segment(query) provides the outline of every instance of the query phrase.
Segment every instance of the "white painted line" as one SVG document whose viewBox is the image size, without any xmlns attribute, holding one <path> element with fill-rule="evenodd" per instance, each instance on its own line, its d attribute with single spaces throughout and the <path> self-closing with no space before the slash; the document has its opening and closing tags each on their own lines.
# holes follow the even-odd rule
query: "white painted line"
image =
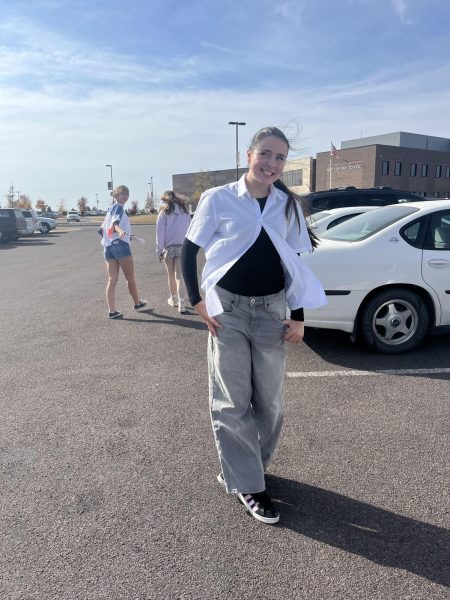
<svg viewBox="0 0 450 600">
<path fill-rule="evenodd" d="M 350 377 L 367 376 L 390 375 L 412 375 L 435 374 L 441 374 L 450 373 L 450 368 L 431 368 L 429 369 L 400 369 L 378 370 L 371 371 L 355 370 L 346 370 L 303 372 L 286 372 L 286 376 L 289 378 L 326 377 Z"/>
</svg>

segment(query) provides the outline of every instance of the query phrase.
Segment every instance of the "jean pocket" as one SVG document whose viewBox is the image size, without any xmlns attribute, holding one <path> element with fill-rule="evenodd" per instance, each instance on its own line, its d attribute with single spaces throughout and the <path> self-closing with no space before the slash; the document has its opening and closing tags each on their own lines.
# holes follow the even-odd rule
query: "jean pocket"
<svg viewBox="0 0 450 600">
<path fill-rule="evenodd" d="M 235 306 L 235 305 L 234 301 L 226 299 L 221 299 L 222 308 L 224 313 L 229 314 L 233 313 Z"/>
<path fill-rule="evenodd" d="M 279 322 L 286 319 L 286 304 L 283 299 L 283 301 L 278 301 L 267 305 L 266 312 L 274 319 Z"/>
</svg>

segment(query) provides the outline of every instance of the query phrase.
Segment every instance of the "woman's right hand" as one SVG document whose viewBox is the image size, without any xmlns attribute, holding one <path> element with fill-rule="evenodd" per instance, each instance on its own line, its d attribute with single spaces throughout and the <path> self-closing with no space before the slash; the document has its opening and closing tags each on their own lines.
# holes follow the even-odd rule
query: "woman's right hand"
<svg viewBox="0 0 450 600">
<path fill-rule="evenodd" d="M 212 336 L 217 337 L 217 329 L 223 329 L 223 326 L 216 320 L 208 315 L 206 307 L 205 302 L 202 300 L 194 306 L 194 308 L 201 318 L 206 324 Z"/>
</svg>

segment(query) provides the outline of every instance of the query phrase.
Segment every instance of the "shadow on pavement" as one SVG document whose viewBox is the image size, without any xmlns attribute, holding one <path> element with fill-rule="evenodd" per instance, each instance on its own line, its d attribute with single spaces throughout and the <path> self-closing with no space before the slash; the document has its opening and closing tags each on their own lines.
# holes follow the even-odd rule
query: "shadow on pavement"
<svg viewBox="0 0 450 600">
<path fill-rule="evenodd" d="M 327 362 L 348 369 L 365 370 L 369 371 L 407 369 L 432 369 L 449 367 L 450 335 L 446 334 L 430 336 L 415 350 L 408 353 L 390 355 L 378 353 L 360 344 L 353 344 L 346 333 L 333 330 L 306 328 L 304 342 L 310 349 Z M 411 376 L 449 380 L 449 374 L 436 374 L 430 373 L 421 375 L 416 373 Z"/>
<path fill-rule="evenodd" d="M 155 318 L 151 320 L 124 317 L 119 320 L 135 322 L 146 324 L 160 324 L 175 325 L 179 327 L 201 330 L 207 330 L 206 324 L 198 320 L 192 320 L 188 318 L 195 313 L 191 312 L 187 312 L 183 315 L 172 316 L 155 312 L 154 309 L 141 310 L 138 314 L 151 316 Z"/>
<path fill-rule="evenodd" d="M 381 565 L 405 570 L 441 585 L 450 586 L 450 572 L 448 565 L 450 534 L 448 530 L 412 519 L 321 488 L 272 475 L 266 475 L 268 487 L 274 501 L 281 510 L 280 526 L 287 528 L 307 537 L 362 557 Z"/>
</svg>

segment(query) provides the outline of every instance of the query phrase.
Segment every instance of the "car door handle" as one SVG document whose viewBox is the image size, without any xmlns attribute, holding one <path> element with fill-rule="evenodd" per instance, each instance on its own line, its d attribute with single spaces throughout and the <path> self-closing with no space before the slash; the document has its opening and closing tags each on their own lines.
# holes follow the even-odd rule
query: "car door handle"
<svg viewBox="0 0 450 600">
<path fill-rule="evenodd" d="M 450 267 L 450 261 L 443 259 L 430 259 L 427 264 L 431 267 L 438 268 L 443 268 Z"/>
</svg>

